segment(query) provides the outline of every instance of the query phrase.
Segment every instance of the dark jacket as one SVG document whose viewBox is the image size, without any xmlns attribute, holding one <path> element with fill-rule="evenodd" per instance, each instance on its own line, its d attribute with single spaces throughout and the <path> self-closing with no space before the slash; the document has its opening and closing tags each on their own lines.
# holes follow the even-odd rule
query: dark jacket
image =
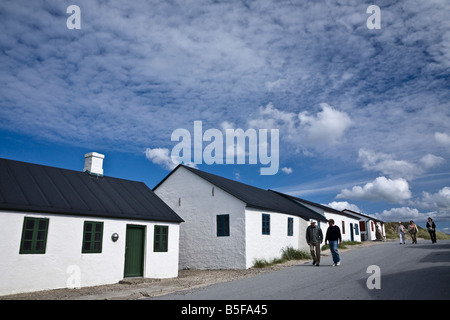
<svg viewBox="0 0 450 320">
<path fill-rule="evenodd" d="M 308 244 L 311 243 L 313 244 L 318 243 L 322 243 L 323 239 L 323 234 L 321 228 L 316 225 L 317 226 L 313 226 L 309 225 L 306 231 L 306 241 Z"/>
<path fill-rule="evenodd" d="M 325 242 L 330 241 L 337 241 L 342 242 L 342 239 L 340 229 L 338 226 L 334 225 L 329 227 L 328 228 L 326 234 Z"/>
</svg>

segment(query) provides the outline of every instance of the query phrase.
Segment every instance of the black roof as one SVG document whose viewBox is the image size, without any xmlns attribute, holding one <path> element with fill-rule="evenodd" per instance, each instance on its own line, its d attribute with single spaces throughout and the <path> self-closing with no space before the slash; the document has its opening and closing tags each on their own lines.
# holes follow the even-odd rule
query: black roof
<svg viewBox="0 0 450 320">
<path fill-rule="evenodd" d="M 270 190 L 280 195 L 299 203 L 303 203 L 311 205 L 322 209 L 325 211 L 342 215 L 353 218 L 358 220 L 362 220 L 358 217 L 353 216 L 355 215 L 348 214 L 344 212 L 346 209 L 341 211 L 324 205 L 307 200 L 290 195 L 279 192 L 278 191 Z"/>
<path fill-rule="evenodd" d="M 0 158 L 0 209 L 6 210 L 68 214 L 78 216 L 88 216 L 173 222 L 184 222 L 179 216 L 148 187 L 144 183 L 104 176 L 95 176 L 82 172 Z"/>
<path fill-rule="evenodd" d="M 312 219 L 320 221 L 327 221 L 326 218 L 314 211 L 301 204 L 291 201 L 273 192 L 252 186 L 193 168 L 185 165 L 178 165 L 172 172 L 161 181 L 158 185 L 152 189 L 155 190 L 174 172 L 180 167 L 183 167 L 235 197 L 246 203 L 248 207 L 264 210 L 272 211 L 289 214 L 301 217 L 305 219 Z"/>
</svg>

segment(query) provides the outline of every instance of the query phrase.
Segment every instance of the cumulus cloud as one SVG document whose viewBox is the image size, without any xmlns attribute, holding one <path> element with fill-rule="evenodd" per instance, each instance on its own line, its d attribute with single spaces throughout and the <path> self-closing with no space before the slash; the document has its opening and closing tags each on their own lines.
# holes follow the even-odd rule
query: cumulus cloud
<svg viewBox="0 0 450 320">
<path fill-rule="evenodd" d="M 421 220 L 425 220 L 427 216 L 425 214 L 421 214 L 418 209 L 414 208 L 406 207 L 402 207 L 398 208 L 392 208 L 388 210 L 384 210 L 380 213 L 377 213 L 375 216 L 384 221 L 400 221 Z"/>
<path fill-rule="evenodd" d="M 258 117 L 248 121 L 248 125 L 253 128 L 279 128 L 283 134 L 285 140 L 298 147 L 307 147 L 319 149 L 323 149 L 328 146 L 338 144 L 344 140 L 345 133 L 352 122 L 349 116 L 344 112 L 333 108 L 325 103 L 320 103 L 321 111 L 315 114 L 311 114 L 305 110 L 298 113 L 284 111 L 276 108 L 273 103 L 269 103 L 264 107 L 260 107 Z"/>
<path fill-rule="evenodd" d="M 299 113 L 300 126 L 303 126 L 303 130 L 305 130 L 308 140 L 313 143 L 323 143 L 332 145 L 341 142 L 345 132 L 348 129 L 352 122 L 349 116 L 345 113 L 334 109 L 325 103 L 321 103 L 322 111 L 318 113 L 314 116 L 310 116 L 308 112 L 304 111 Z"/>
<path fill-rule="evenodd" d="M 435 193 L 430 193 L 425 191 L 422 193 L 422 197 L 416 204 L 421 207 L 426 209 L 437 210 L 447 210 L 450 217 L 450 187 L 446 186 L 441 189 Z"/>
<path fill-rule="evenodd" d="M 348 202 L 346 201 L 334 201 L 329 203 L 326 205 L 337 210 L 339 210 L 341 211 L 346 209 L 351 210 L 357 212 L 361 212 L 360 208 L 356 205 Z"/>
<path fill-rule="evenodd" d="M 411 193 L 408 182 L 404 179 L 400 178 L 396 179 L 389 179 L 383 176 L 381 176 L 363 186 L 355 186 L 351 189 L 343 189 L 337 196 L 337 198 L 359 199 L 375 201 L 386 201 L 392 203 L 398 203 L 411 198 Z"/>
<path fill-rule="evenodd" d="M 171 170 L 175 168 L 178 164 L 176 160 L 171 158 L 170 154 L 170 150 L 166 148 L 158 148 L 150 149 L 152 148 L 147 148 L 145 152 L 145 155 L 148 160 L 166 169 Z"/>
</svg>

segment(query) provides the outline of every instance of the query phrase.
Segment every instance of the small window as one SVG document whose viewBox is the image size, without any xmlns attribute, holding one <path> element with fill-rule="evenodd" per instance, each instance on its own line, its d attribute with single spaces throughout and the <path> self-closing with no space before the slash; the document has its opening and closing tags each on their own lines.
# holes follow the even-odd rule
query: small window
<svg viewBox="0 0 450 320">
<path fill-rule="evenodd" d="M 82 248 L 82 253 L 101 253 L 102 251 L 103 226 L 103 222 L 84 221 L 83 239 Z"/>
<path fill-rule="evenodd" d="M 365 232 L 366 230 L 366 226 L 364 221 L 360 221 L 359 224 L 361 232 Z"/>
<path fill-rule="evenodd" d="M 289 236 L 293 236 L 293 218 L 288 218 L 287 231 L 287 235 Z"/>
<path fill-rule="evenodd" d="M 270 215 L 268 214 L 262 214 L 262 234 L 266 235 L 270 235 Z"/>
<path fill-rule="evenodd" d="M 225 215 L 217 215 L 217 236 L 228 236 L 230 235 L 229 226 L 229 215 L 227 214 Z"/>
<path fill-rule="evenodd" d="M 355 235 L 359 235 L 359 229 L 358 224 L 355 224 L 354 227 L 355 231 Z"/>
<path fill-rule="evenodd" d="M 345 234 L 345 223 L 346 222 L 342 221 L 342 234 Z"/>
<path fill-rule="evenodd" d="M 154 229 L 154 252 L 167 252 L 168 250 L 168 226 L 160 226 L 156 225 Z"/>
<path fill-rule="evenodd" d="M 25 217 L 24 220 L 22 236 L 20 249 L 19 254 L 45 254 L 48 229 L 49 219 L 43 218 L 35 218 Z"/>
</svg>

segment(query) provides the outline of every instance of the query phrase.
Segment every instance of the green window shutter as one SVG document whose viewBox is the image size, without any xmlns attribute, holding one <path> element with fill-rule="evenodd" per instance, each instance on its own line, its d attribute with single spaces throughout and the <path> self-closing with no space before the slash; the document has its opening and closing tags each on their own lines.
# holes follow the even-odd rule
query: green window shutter
<svg viewBox="0 0 450 320">
<path fill-rule="evenodd" d="M 47 237 L 48 231 L 49 219 L 45 218 L 37 218 L 25 217 L 24 220 L 22 236 L 21 240 L 21 244 L 19 254 L 45 254 Z"/>
<path fill-rule="evenodd" d="M 84 224 L 83 234 L 82 253 L 101 253 L 102 251 L 103 226 L 103 222 L 99 222 L 85 221 Z"/>
<path fill-rule="evenodd" d="M 168 226 L 163 226 L 155 225 L 154 230 L 154 252 L 167 252 L 168 250 Z"/>
</svg>

